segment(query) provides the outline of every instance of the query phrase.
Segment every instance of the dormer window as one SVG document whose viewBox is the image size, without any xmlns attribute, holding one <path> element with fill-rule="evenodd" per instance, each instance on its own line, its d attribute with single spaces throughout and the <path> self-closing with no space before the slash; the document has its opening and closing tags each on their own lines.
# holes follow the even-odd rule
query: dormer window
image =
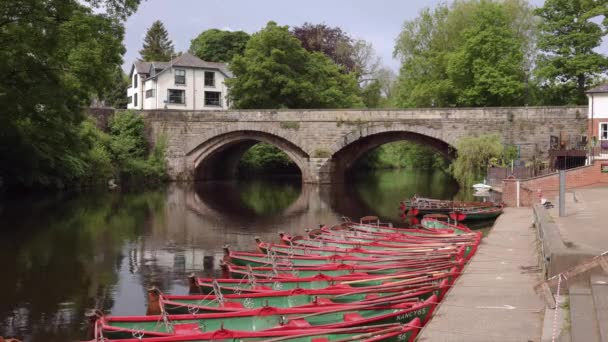
<svg viewBox="0 0 608 342">
<path fill-rule="evenodd" d="M 138 74 L 134 74 L 133 81 L 133 88 L 137 88 L 138 86 Z"/>
<path fill-rule="evenodd" d="M 205 72 L 204 75 L 204 84 L 205 86 L 214 87 L 215 85 L 215 72 Z"/>
<path fill-rule="evenodd" d="M 186 76 L 185 70 L 181 69 L 175 69 L 175 84 L 178 85 L 184 85 L 186 80 Z"/>
</svg>

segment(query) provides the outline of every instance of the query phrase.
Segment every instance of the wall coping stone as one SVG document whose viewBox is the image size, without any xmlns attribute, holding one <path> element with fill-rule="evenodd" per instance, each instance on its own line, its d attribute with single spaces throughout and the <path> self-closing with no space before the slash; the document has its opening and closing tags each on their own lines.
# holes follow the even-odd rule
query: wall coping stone
<svg viewBox="0 0 608 342">
<path fill-rule="evenodd" d="M 540 245 L 541 266 L 543 271 L 543 276 L 547 279 L 564 271 L 582 262 L 592 258 L 599 254 L 597 251 L 585 250 L 574 250 L 567 247 L 563 241 L 557 225 L 546 209 L 540 204 L 533 205 L 534 220 L 534 224 L 536 228 Z M 584 274 L 579 277 L 588 277 L 588 274 Z M 574 281 L 569 282 L 574 284 Z"/>
</svg>

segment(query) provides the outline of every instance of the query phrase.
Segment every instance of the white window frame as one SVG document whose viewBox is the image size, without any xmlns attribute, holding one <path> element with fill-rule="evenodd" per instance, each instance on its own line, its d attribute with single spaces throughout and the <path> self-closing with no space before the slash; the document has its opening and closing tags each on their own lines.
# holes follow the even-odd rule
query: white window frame
<svg viewBox="0 0 608 342">
<path fill-rule="evenodd" d="M 598 128 L 598 136 L 599 140 L 608 140 L 608 122 L 600 122 Z M 605 126 L 605 129 L 602 129 L 602 126 Z"/>
<path fill-rule="evenodd" d="M 184 69 L 174 69 L 174 84 L 177 86 L 185 86 L 186 84 L 186 70 Z M 183 79 L 183 83 L 178 83 L 177 81 L 177 77 L 181 77 L 182 75 L 177 75 L 178 72 L 183 72 Z"/>
<path fill-rule="evenodd" d="M 204 86 L 207 87 L 215 87 L 216 82 L 216 78 L 215 73 L 214 71 L 205 71 L 204 74 Z M 209 74 L 213 75 L 212 82 L 213 80 L 212 84 L 207 84 L 207 74 Z"/>
<path fill-rule="evenodd" d="M 186 105 L 186 93 L 184 89 L 167 89 L 167 104 L 176 105 Z M 172 91 L 178 91 L 182 92 L 183 95 L 181 97 L 183 101 L 184 102 L 171 102 L 170 92 Z"/>
<path fill-rule="evenodd" d="M 155 90 L 153 89 L 149 89 L 145 91 L 145 98 L 151 98 L 155 97 Z"/>
<path fill-rule="evenodd" d="M 211 107 L 222 108 L 222 93 L 218 91 L 204 91 L 204 106 L 207 107 Z M 207 93 L 217 93 L 218 95 L 218 104 L 207 104 Z"/>
</svg>

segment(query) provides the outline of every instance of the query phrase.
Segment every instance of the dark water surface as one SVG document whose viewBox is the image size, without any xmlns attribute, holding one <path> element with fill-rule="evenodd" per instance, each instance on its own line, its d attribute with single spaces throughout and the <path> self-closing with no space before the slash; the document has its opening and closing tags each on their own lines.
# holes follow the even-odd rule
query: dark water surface
<svg viewBox="0 0 608 342">
<path fill-rule="evenodd" d="M 354 184 L 315 186 L 300 185 L 299 181 L 255 181 L 210 182 L 187 186 L 172 185 L 160 190 L 124 194 L 107 192 L 17 199 L 0 203 L 0 336 L 18 336 L 28 341 L 72 341 L 86 338 L 84 314 L 89 308 L 98 308 L 116 315 L 144 315 L 146 305 L 146 289 L 154 284 L 167 293 L 184 294 L 188 291 L 186 276 L 191 273 L 212 274 L 218 270 L 223 245 L 228 244 L 235 249 L 250 250 L 254 248 L 253 237 L 257 235 L 267 240 L 276 240 L 278 231 L 301 232 L 306 228 L 339 222 L 342 216 L 358 217 L 371 214 L 400 225 L 398 201 L 415 194 L 437 198 L 473 199 L 471 194 L 459 193 L 458 187 L 450 177 L 440 172 L 415 171 L 383 171 L 359 176 Z"/>
</svg>

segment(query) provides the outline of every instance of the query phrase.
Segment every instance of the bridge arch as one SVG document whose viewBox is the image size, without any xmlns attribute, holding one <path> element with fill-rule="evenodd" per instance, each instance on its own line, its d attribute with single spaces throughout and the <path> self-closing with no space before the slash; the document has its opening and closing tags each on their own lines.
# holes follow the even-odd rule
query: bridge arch
<svg viewBox="0 0 608 342">
<path fill-rule="evenodd" d="M 191 168 L 193 179 L 198 180 L 225 179 L 234 177 L 236 173 L 238 164 L 244 153 L 254 145 L 260 142 L 271 144 L 284 151 L 300 170 L 303 182 L 308 182 L 311 176 L 308 165 L 309 155 L 287 137 L 269 131 L 246 129 L 223 129 L 214 130 L 215 134 L 207 134 L 198 139 L 199 143 L 193 146 L 186 155 L 187 161 Z"/>
<path fill-rule="evenodd" d="M 360 158 L 370 151 L 384 144 L 399 141 L 408 141 L 431 147 L 436 150 L 448 160 L 452 160 L 456 157 L 455 140 L 451 139 L 442 129 L 415 125 L 377 125 L 350 132 L 345 135 L 334 144 L 331 149 L 331 168 L 330 172 L 332 181 L 338 181 L 346 179 L 348 173 Z"/>
</svg>

